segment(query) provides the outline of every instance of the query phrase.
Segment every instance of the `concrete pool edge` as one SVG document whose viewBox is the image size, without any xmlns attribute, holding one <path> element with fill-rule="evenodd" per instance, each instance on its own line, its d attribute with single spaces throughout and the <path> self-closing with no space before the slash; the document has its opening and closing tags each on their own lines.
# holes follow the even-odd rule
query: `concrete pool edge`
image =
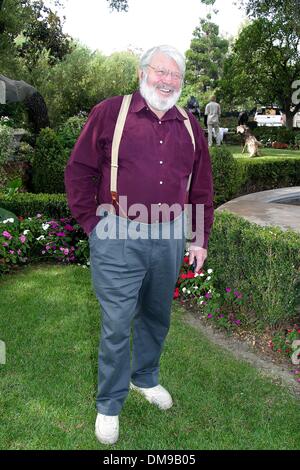
<svg viewBox="0 0 300 470">
<path fill-rule="evenodd" d="M 300 234 L 300 206 L 288 204 L 282 204 L 284 198 L 290 199 L 293 197 L 300 198 L 300 186 L 294 187 L 282 188 L 252 193 L 236 198 L 218 207 L 216 210 L 220 212 L 226 210 L 244 218 L 249 221 L 262 226 L 275 226 L 279 227 L 283 230 L 292 229 Z M 274 202 L 280 200 L 281 202 Z"/>
</svg>

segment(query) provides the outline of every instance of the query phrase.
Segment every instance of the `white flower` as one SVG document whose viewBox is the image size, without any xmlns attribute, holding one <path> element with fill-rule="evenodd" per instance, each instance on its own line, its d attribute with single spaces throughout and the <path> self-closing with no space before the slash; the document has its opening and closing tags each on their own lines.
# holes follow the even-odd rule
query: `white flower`
<svg viewBox="0 0 300 470">
<path fill-rule="evenodd" d="M 203 277 L 205 275 L 202 273 L 200 273 L 200 276 Z"/>
<path fill-rule="evenodd" d="M 197 290 L 198 288 L 198 286 L 194 286 L 194 289 Z"/>
<path fill-rule="evenodd" d="M 199 273 L 196 272 L 194 276 L 195 278 L 199 276 Z"/>
<path fill-rule="evenodd" d="M 207 279 L 208 282 L 211 278 L 211 276 L 208 276 Z"/>
<path fill-rule="evenodd" d="M 191 291 L 189 290 L 187 290 L 187 294 L 191 294 Z"/>
<path fill-rule="evenodd" d="M 44 231 L 48 230 L 48 229 L 50 226 L 50 224 L 45 223 L 47 224 L 42 224 L 42 227 Z"/>
<path fill-rule="evenodd" d="M 43 240 L 45 237 L 42 235 L 37 238 L 35 239 L 38 241 Z"/>
<path fill-rule="evenodd" d="M 9 218 L 3 221 L 4 224 L 9 223 L 14 223 L 14 219 L 13 218 Z"/>
<path fill-rule="evenodd" d="M 87 266 L 90 266 L 90 261 L 87 261 Z"/>
<path fill-rule="evenodd" d="M 200 305 L 202 305 L 204 302 L 205 301 L 200 301 Z"/>
<path fill-rule="evenodd" d="M 187 287 L 183 287 L 182 292 L 185 293 L 187 289 L 185 288 Z"/>
<path fill-rule="evenodd" d="M 31 220 L 33 219 L 30 217 L 28 217 L 29 222 Z"/>
<path fill-rule="evenodd" d="M 210 274 L 214 271 L 212 269 L 208 269 L 207 272 L 209 274 Z"/>
<path fill-rule="evenodd" d="M 26 235 L 31 231 L 27 229 L 23 231 L 23 234 Z"/>
</svg>

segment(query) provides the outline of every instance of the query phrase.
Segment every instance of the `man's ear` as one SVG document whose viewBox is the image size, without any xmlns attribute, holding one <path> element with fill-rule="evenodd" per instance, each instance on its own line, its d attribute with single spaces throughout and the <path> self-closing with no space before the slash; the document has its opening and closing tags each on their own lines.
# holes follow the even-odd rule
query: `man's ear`
<svg viewBox="0 0 300 470">
<path fill-rule="evenodd" d="M 143 79 L 144 75 L 144 74 L 143 70 L 139 68 L 138 71 L 137 69 L 139 81 L 141 81 Z"/>
</svg>

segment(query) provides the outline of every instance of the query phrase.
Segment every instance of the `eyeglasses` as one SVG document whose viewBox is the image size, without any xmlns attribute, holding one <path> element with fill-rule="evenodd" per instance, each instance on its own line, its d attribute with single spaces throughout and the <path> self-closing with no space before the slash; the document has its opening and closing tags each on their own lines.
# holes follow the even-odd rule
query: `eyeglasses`
<svg viewBox="0 0 300 470">
<path fill-rule="evenodd" d="M 166 78 L 170 73 L 171 78 L 178 81 L 182 80 L 183 76 L 183 75 L 177 72 L 173 72 L 167 69 L 160 67 L 155 67 L 148 64 L 147 66 L 153 69 L 157 76 L 161 78 Z"/>
</svg>

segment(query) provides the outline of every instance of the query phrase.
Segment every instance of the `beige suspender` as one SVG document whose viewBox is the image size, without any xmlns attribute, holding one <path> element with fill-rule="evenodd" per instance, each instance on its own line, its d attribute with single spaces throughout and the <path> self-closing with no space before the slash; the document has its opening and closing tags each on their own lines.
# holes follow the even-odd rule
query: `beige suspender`
<svg viewBox="0 0 300 470">
<path fill-rule="evenodd" d="M 187 113 L 183 108 L 176 105 L 177 108 L 180 112 L 186 119 L 185 118 L 184 123 L 188 131 L 191 138 L 194 150 L 195 153 L 195 141 L 193 132 L 189 117 Z M 186 190 L 188 192 L 190 188 L 192 173 L 189 176 L 189 177 Z"/>
<path fill-rule="evenodd" d="M 121 106 L 115 128 L 113 138 L 112 144 L 111 165 L 111 175 L 110 186 L 112 201 L 117 201 L 117 183 L 118 161 L 119 147 L 124 127 L 127 115 L 132 97 L 132 95 L 124 95 Z"/>
<path fill-rule="evenodd" d="M 117 120 L 114 132 L 112 144 L 111 165 L 111 172 L 110 187 L 113 204 L 118 199 L 117 188 L 118 159 L 119 149 L 121 139 L 132 96 L 133 95 L 124 95 L 121 106 Z M 186 112 L 182 107 L 176 106 L 179 111 L 185 118 L 184 123 L 188 131 L 192 141 L 194 150 L 195 152 L 195 141 L 194 136 L 189 118 Z M 191 173 L 188 180 L 187 191 L 189 191 L 190 184 L 192 175 Z"/>
</svg>

